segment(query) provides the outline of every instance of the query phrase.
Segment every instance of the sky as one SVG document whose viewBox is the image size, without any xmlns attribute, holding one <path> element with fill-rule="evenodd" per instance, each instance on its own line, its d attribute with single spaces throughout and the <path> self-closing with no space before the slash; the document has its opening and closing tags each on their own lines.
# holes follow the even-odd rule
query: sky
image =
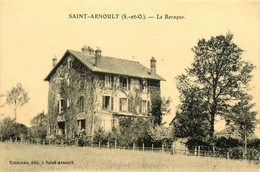
<svg viewBox="0 0 260 172">
<path fill-rule="evenodd" d="M 251 61 L 257 68 L 253 71 L 254 77 L 251 83 L 254 89 L 251 93 L 254 97 L 253 102 L 256 103 L 255 110 L 260 110 L 260 22 L 260 9 L 259 2 L 206 2 L 200 3 L 196 2 L 148 1 L 114 1 L 110 2 L 102 1 L 28 1 L 4 1 L 0 2 L 0 89 L 0 93 L 4 94 L 19 82 L 20 82 L 29 93 L 30 101 L 18 111 L 17 121 L 29 125 L 32 118 L 42 111 L 47 112 L 48 90 L 48 82 L 43 81 L 52 68 L 52 58 L 56 56 L 60 60 L 67 49 L 79 50 L 85 45 L 101 49 L 103 55 L 138 61 L 149 68 L 151 57 L 155 57 L 157 61 L 157 73 L 167 80 L 161 84 L 162 96 L 166 97 L 170 96 L 172 100 L 171 107 L 172 113 L 164 117 L 164 122 L 170 122 L 174 116 L 179 102 L 179 94 L 177 90 L 175 77 L 184 72 L 186 67 L 190 67 L 194 57 L 191 48 L 195 46 L 199 39 L 203 38 L 208 39 L 212 36 L 216 36 L 230 32 L 234 34 L 234 41 L 243 51 L 242 60 Z M 70 19 L 68 14 L 119 14 L 119 19 Z M 129 16 L 136 14 L 156 17 L 148 19 L 121 19 L 122 14 Z M 13 114 L 6 105 L 0 111 L 7 116 Z M 172 16 L 184 16 L 184 19 L 164 19 L 165 14 Z M 216 130 L 224 129 L 223 123 L 218 119 Z M 157 15 L 163 16 L 163 19 L 156 19 Z"/>
</svg>

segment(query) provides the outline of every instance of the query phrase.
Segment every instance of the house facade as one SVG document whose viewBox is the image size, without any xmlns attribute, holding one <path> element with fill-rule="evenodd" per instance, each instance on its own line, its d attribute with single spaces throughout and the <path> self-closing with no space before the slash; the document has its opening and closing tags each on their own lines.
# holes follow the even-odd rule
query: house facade
<svg viewBox="0 0 260 172">
<path fill-rule="evenodd" d="M 90 47 L 84 46 L 81 51 L 67 50 L 58 63 L 56 58 L 52 59 L 53 65 L 52 69 L 44 80 L 49 82 L 48 101 L 48 136 L 64 135 L 72 137 L 84 131 L 86 135 L 92 135 L 95 130 L 101 127 L 106 131 L 110 131 L 114 127 L 118 127 L 120 118 L 125 118 L 129 117 L 134 118 L 151 118 L 151 110 L 153 99 L 160 97 L 160 82 L 165 80 L 156 73 L 156 60 L 152 57 L 150 61 L 150 70 L 138 62 L 110 57 L 103 56 L 100 49 L 95 50 Z"/>
</svg>

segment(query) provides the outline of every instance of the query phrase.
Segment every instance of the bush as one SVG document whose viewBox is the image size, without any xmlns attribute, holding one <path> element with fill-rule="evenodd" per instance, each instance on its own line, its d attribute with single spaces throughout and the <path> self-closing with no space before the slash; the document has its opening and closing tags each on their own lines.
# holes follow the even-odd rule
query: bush
<svg viewBox="0 0 260 172">
<path fill-rule="evenodd" d="M 248 148 L 259 148 L 260 146 L 260 139 L 252 139 L 254 140 L 249 140 L 248 143 Z"/>
<path fill-rule="evenodd" d="M 243 157 L 243 147 L 236 147 L 229 150 L 229 158 L 232 159 L 242 159 Z"/>
<path fill-rule="evenodd" d="M 250 148 L 249 150 L 248 148 L 247 154 L 247 158 L 251 160 L 258 160 L 258 159 L 260 155 L 260 151 L 254 148 Z"/>
<path fill-rule="evenodd" d="M 11 117 L 7 117 L 3 119 L 3 120 L 0 124 L 0 136 L 4 142 L 4 140 L 9 140 L 10 138 L 10 137 L 14 140 L 16 137 L 19 141 L 21 138 L 20 139 L 21 134 L 27 135 L 27 127 L 25 125 L 18 123 L 17 123 L 13 120 L 9 118 Z"/>
<path fill-rule="evenodd" d="M 219 137 L 221 138 L 216 138 L 215 141 L 215 146 L 219 148 L 222 148 L 227 150 L 229 148 L 234 148 L 240 146 L 242 146 L 242 143 L 237 139 L 232 138 L 228 138 L 228 139 L 224 137 Z"/>
</svg>

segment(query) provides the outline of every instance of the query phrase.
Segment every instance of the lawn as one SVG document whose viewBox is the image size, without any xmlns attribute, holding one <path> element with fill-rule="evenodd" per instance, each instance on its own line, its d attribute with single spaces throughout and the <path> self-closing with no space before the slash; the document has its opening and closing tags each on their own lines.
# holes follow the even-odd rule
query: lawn
<svg viewBox="0 0 260 172">
<path fill-rule="evenodd" d="M 218 158 L 202 157 L 198 157 L 179 155 L 173 155 L 164 153 L 146 152 L 126 150 L 112 150 L 83 147 L 60 147 L 36 145 L 28 145 L 16 143 L 0 143 L 0 171 L 48 171 L 52 170 L 59 171 L 121 171 L 189 171 L 207 172 L 210 171 L 235 171 L 233 172 L 242 171 L 250 172 L 248 171 L 260 172 L 260 166 L 246 161 L 230 160 Z M 16 164 L 18 163 L 29 163 L 27 164 Z M 11 160 L 13 164 L 9 164 Z M 57 164 L 61 162 L 64 164 Z M 32 163 L 33 160 L 35 164 Z"/>
</svg>

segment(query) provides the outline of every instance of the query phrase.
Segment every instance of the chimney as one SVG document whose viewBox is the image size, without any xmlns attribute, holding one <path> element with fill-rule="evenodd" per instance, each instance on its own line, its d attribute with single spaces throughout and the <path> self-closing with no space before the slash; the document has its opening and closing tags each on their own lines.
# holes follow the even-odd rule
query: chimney
<svg viewBox="0 0 260 172">
<path fill-rule="evenodd" d="M 153 77 L 156 73 L 156 60 L 153 56 L 150 61 L 150 72 L 152 76 L 153 74 Z"/>
<path fill-rule="evenodd" d="M 52 60 L 52 66 L 55 67 L 57 62 L 57 60 L 56 55 Z"/>
<path fill-rule="evenodd" d="M 86 55 L 93 55 L 94 53 L 94 49 L 88 46 L 88 47 L 85 45 L 84 45 L 81 50 L 82 50 L 82 53 Z"/>
<path fill-rule="evenodd" d="M 95 52 L 95 65 L 96 67 L 100 67 L 101 53 L 102 52 L 98 47 L 97 50 Z"/>
</svg>

